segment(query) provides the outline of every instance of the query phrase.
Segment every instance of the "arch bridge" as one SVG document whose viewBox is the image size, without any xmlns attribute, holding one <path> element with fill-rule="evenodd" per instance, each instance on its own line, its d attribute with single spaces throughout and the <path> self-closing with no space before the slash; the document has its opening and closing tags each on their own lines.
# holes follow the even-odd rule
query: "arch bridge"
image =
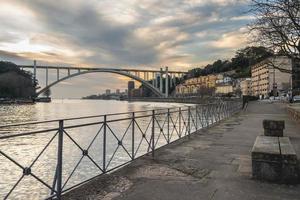
<svg viewBox="0 0 300 200">
<path fill-rule="evenodd" d="M 45 87 L 41 88 L 36 92 L 36 96 L 38 96 L 60 82 L 82 75 L 92 73 L 111 73 L 116 74 L 130 78 L 141 83 L 146 87 L 152 91 L 156 96 L 161 97 L 168 97 L 169 93 L 169 88 L 176 86 L 176 78 L 180 78 L 188 72 L 176 71 L 172 71 L 165 67 L 165 69 L 161 68 L 159 70 L 137 69 L 108 68 L 87 68 L 79 67 L 57 66 L 41 66 L 36 64 L 36 61 L 34 61 L 34 65 L 18 65 L 23 69 L 33 69 L 33 77 L 35 81 L 37 78 L 37 70 L 42 71 L 40 70 L 45 70 Z M 49 70 L 56 71 L 56 80 L 50 82 L 49 75 Z M 61 71 L 67 71 L 67 75 L 61 76 Z M 165 78 L 165 89 L 163 92 L 163 78 Z"/>
</svg>

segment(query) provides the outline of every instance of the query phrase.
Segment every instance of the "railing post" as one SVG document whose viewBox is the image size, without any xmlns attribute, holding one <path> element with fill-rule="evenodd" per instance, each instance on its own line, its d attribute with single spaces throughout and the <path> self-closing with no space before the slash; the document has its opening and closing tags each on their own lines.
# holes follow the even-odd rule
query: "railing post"
<svg viewBox="0 0 300 200">
<path fill-rule="evenodd" d="M 181 133 L 182 130 L 181 129 L 181 107 L 179 107 L 179 138 L 181 138 L 182 131 Z"/>
<path fill-rule="evenodd" d="M 196 114 L 195 118 L 196 122 L 195 120 L 196 128 L 196 132 L 198 129 L 198 105 L 195 106 L 196 111 L 195 109 L 195 116 Z"/>
<path fill-rule="evenodd" d="M 210 112 L 211 118 L 211 122 L 213 126 L 214 123 L 215 115 L 214 108 L 214 104 L 211 104 Z"/>
<path fill-rule="evenodd" d="M 154 139 L 155 133 L 155 110 L 152 110 L 152 137 L 151 135 L 152 141 L 152 146 L 151 144 L 152 148 L 152 156 L 154 159 L 155 151 L 154 153 L 155 147 L 155 137 Z"/>
<path fill-rule="evenodd" d="M 217 106 L 218 110 L 218 121 L 221 121 L 222 119 L 222 115 L 221 117 L 222 113 L 222 104 L 220 103 L 217 104 L 218 108 Z"/>
<path fill-rule="evenodd" d="M 107 117 L 108 116 L 104 115 L 103 134 L 103 173 L 107 172 L 106 171 L 106 129 L 107 121 Z"/>
<path fill-rule="evenodd" d="M 226 108 L 227 106 L 227 114 L 226 118 L 228 118 L 230 115 L 230 105 L 227 101 Z"/>
<path fill-rule="evenodd" d="M 213 123 L 212 118 L 212 113 L 211 115 L 212 106 L 210 103 L 208 109 L 209 113 L 208 111 L 209 115 L 208 113 L 209 118 L 208 116 L 209 126 L 213 124 L 212 121 Z"/>
<path fill-rule="evenodd" d="M 214 107 L 215 109 L 214 104 L 211 104 L 211 109 L 210 110 L 211 116 L 211 120 L 212 126 L 214 124 L 215 116 Z"/>
<path fill-rule="evenodd" d="M 224 104 L 222 101 L 220 104 L 220 119 L 223 120 L 224 110 Z"/>
<path fill-rule="evenodd" d="M 134 156 L 135 142 L 135 114 L 133 111 L 132 116 L 132 160 L 134 160 L 135 154 Z"/>
<path fill-rule="evenodd" d="M 60 199 L 61 199 L 62 189 L 62 167 L 63 157 L 63 134 L 64 130 L 63 126 L 63 120 L 60 120 L 59 122 L 58 139 L 58 150 L 57 167 L 57 198 Z"/>
<path fill-rule="evenodd" d="M 226 119 L 226 103 L 227 102 L 223 103 L 223 119 Z"/>
<path fill-rule="evenodd" d="M 210 123 L 209 122 L 209 104 L 207 104 L 205 111 L 206 111 L 205 114 L 206 114 L 205 119 L 206 117 L 206 127 L 209 127 Z"/>
<path fill-rule="evenodd" d="M 188 106 L 188 137 L 190 137 L 191 130 L 190 123 L 191 119 L 190 121 L 191 118 L 191 115 L 190 106 Z"/>
<path fill-rule="evenodd" d="M 203 128 L 203 119 L 202 121 L 203 117 L 203 112 L 202 105 L 199 105 L 198 108 L 198 114 L 197 119 L 199 116 L 199 122 L 201 127 L 199 128 Z"/>
<path fill-rule="evenodd" d="M 167 116 L 167 130 L 168 128 L 167 133 L 167 142 L 169 145 L 170 141 L 170 109 L 168 109 Z"/>
</svg>

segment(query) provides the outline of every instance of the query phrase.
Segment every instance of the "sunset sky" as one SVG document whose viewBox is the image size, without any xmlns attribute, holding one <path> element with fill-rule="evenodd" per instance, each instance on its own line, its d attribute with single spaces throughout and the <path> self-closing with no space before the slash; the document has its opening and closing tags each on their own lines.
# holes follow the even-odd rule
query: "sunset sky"
<svg viewBox="0 0 300 200">
<path fill-rule="evenodd" d="M 199 67 L 218 59 L 230 58 L 236 50 L 247 45 L 246 37 L 247 25 L 252 17 L 247 13 L 249 0 L 140 0 L 121 0 L 117 1 L 101 0 L 66 0 L 56 1 L 34 0 L 0 0 L 0 60 L 12 61 L 18 64 L 32 64 L 35 58 L 40 65 L 48 64 L 57 65 L 126 68 L 159 68 L 163 65 L 175 70 L 187 70 L 193 67 Z M 53 97 L 80 97 L 91 94 L 100 93 L 109 87 L 113 90 L 118 88 L 123 89 L 127 87 L 126 79 L 115 75 L 103 74 L 90 74 L 71 79 L 62 83 L 52 89 Z M 41 85 L 44 85 L 44 74 L 40 74 L 38 78 Z"/>
</svg>

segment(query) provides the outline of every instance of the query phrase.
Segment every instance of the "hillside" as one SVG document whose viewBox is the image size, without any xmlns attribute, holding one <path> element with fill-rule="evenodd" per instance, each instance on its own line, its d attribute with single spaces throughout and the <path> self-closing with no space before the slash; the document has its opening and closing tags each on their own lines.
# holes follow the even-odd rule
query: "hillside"
<svg viewBox="0 0 300 200">
<path fill-rule="evenodd" d="M 229 60 L 218 60 L 214 62 L 203 67 L 195 68 L 189 71 L 188 76 L 188 78 L 191 78 L 200 76 L 204 76 L 209 74 L 213 74 L 226 72 L 233 71 L 232 76 L 234 78 L 239 78 L 250 77 L 251 75 L 251 66 L 273 55 L 273 52 L 271 52 L 265 48 L 263 47 L 247 47 L 245 48 L 237 51 L 234 57 Z"/>
<path fill-rule="evenodd" d="M 15 99 L 20 98 L 28 99 L 33 97 L 35 94 L 35 83 L 33 83 L 32 79 L 32 74 L 28 72 L 21 70 L 18 66 L 13 63 L 10 62 L 0 61 L 0 98 L 11 98 Z"/>
</svg>

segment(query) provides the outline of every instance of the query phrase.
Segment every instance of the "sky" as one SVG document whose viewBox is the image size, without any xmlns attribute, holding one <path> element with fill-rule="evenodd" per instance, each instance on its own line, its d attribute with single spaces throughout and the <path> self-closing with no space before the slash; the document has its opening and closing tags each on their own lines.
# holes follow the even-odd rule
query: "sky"
<svg viewBox="0 0 300 200">
<path fill-rule="evenodd" d="M 252 19 L 248 13 L 249 7 L 249 0 L 122 0 L 115 1 L 107 0 L 64 0 L 56 1 L 34 0 L 0 0 L 0 60 L 12 61 L 18 64 L 33 64 L 33 60 L 37 60 L 38 65 L 48 65 L 90 67 L 104 67 L 150 69 L 158 69 L 163 66 L 168 66 L 170 70 L 181 70 L 186 71 L 194 67 L 200 67 L 219 59 L 230 59 L 236 50 L 247 46 L 247 25 Z M 128 79 L 117 75 L 97 73 L 77 77 L 63 82 L 52 88 L 52 96 L 58 98 L 76 98 L 92 94 L 103 93 L 107 88 L 124 90 L 127 86 Z M 38 79 L 41 86 L 45 85 L 45 73 L 38 70 Z M 55 79 L 55 72 L 50 72 L 50 78 Z"/>
</svg>

